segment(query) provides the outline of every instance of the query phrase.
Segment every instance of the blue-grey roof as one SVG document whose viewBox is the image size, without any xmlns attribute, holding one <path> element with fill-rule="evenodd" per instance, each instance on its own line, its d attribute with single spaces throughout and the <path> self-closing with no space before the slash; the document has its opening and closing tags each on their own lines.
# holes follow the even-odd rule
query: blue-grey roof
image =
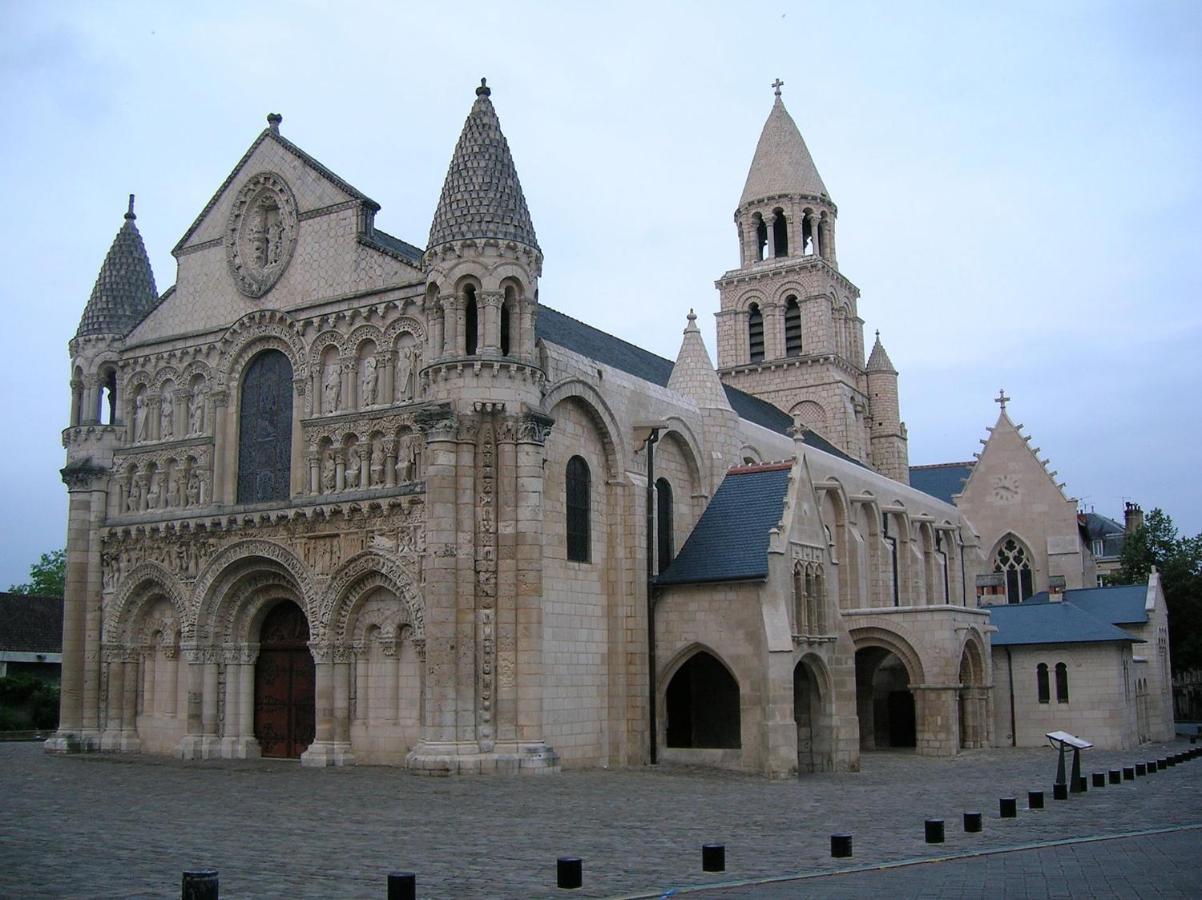
<svg viewBox="0 0 1202 900">
<path fill-rule="evenodd" d="M 953 503 L 953 495 L 960 493 L 972 470 L 973 462 L 957 462 L 942 464 L 909 467 L 910 486 L 929 495 L 948 503 Z"/>
<path fill-rule="evenodd" d="M 663 387 L 667 387 L 674 364 L 669 360 L 548 307 L 540 304 L 536 325 L 536 336 L 546 342 L 558 345 L 593 360 Z M 788 434 L 793 424 L 792 417 L 773 404 L 723 384 L 727 399 L 735 413 L 742 418 L 780 434 Z M 805 444 L 848 461 L 863 465 L 817 434 L 807 431 L 802 439 Z"/>
<path fill-rule="evenodd" d="M 1138 642 L 1136 638 L 1079 607 L 1073 601 L 1048 602 L 1046 598 L 1041 602 L 1033 598 L 1023 603 L 988 607 L 992 623 L 998 628 L 991 638 L 992 646 L 1075 643 Z"/>
<path fill-rule="evenodd" d="M 416 266 L 420 264 L 423 253 L 421 249 L 374 227 L 370 234 L 364 237 L 364 242 L 377 247 L 400 258 L 405 261 Z"/>
<path fill-rule="evenodd" d="M 1114 625 L 1147 623 L 1148 619 L 1145 607 L 1147 586 L 1138 584 L 1084 589 L 1071 589 L 1064 592 L 1065 599 L 1100 620 Z M 1048 602 L 1048 593 L 1042 592 L 1027 599 L 1026 604 Z"/>
<path fill-rule="evenodd" d="M 1103 541 L 1101 557 L 1116 557 L 1121 554 L 1126 535 L 1124 526 L 1109 518 L 1093 512 L 1087 512 L 1079 515 L 1079 519 L 1085 531 L 1092 551 L 1093 543 L 1097 541 Z"/>
<path fill-rule="evenodd" d="M 727 474 L 680 552 L 656 582 L 662 585 L 765 579 L 768 574 L 767 554 L 770 530 L 779 523 L 784 507 L 790 464 L 776 464 L 733 469 Z"/>
</svg>

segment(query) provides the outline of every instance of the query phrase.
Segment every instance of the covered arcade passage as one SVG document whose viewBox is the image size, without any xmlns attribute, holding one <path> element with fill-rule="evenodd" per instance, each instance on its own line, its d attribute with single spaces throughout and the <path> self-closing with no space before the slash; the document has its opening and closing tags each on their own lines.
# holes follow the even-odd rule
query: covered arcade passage
<svg viewBox="0 0 1202 900">
<path fill-rule="evenodd" d="M 833 733 L 832 716 L 829 704 L 830 691 L 821 664 L 816 661 L 804 659 L 796 664 L 793 674 L 793 690 L 794 718 L 797 731 L 798 773 L 831 771 L 833 767 Z"/>
<path fill-rule="evenodd" d="M 858 717 L 862 750 L 897 748 L 911 748 L 916 746 L 916 724 L 915 703 L 906 666 L 898 656 L 884 647 L 871 646 L 856 650 L 855 661 Z"/>
<path fill-rule="evenodd" d="M 674 674 L 666 689 L 666 745 L 670 748 L 703 748 L 724 749 L 741 747 L 739 687 L 735 679 L 722 663 L 707 651 L 697 651 Z"/>
</svg>

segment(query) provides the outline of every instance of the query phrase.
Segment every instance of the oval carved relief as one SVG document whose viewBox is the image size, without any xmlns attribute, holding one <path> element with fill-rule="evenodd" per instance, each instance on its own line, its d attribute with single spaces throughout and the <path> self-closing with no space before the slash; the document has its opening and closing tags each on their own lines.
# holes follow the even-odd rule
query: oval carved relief
<svg viewBox="0 0 1202 900">
<path fill-rule="evenodd" d="M 236 197 L 227 227 L 226 238 L 227 260 L 236 285 L 241 293 L 252 298 L 261 297 L 273 288 L 287 267 L 296 245 L 298 220 L 295 197 L 283 178 L 273 172 L 259 172 L 246 182 Z"/>
</svg>

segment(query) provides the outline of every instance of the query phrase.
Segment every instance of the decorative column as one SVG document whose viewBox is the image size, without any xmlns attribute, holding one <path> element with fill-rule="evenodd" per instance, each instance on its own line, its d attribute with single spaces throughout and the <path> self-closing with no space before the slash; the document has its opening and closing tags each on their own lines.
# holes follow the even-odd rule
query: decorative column
<svg viewBox="0 0 1202 900">
<path fill-rule="evenodd" d="M 234 753 L 235 758 L 258 758 L 260 754 L 260 747 L 254 734 L 254 702 L 255 664 L 259 650 L 259 644 L 248 644 L 243 647 L 239 668 L 238 733 L 239 738 Z"/>
<path fill-rule="evenodd" d="M 341 492 L 345 490 L 345 451 L 341 448 L 337 448 L 332 451 L 335 464 L 335 492 Z"/>
<path fill-rule="evenodd" d="M 330 646 L 310 642 L 309 647 L 315 661 L 315 741 L 301 754 L 301 765 L 308 767 L 321 767 L 341 764 L 335 745 L 334 722 L 334 672 L 333 651 Z"/>
<path fill-rule="evenodd" d="M 100 380 L 98 375 L 86 374 L 83 377 L 83 388 L 82 407 L 78 421 L 81 425 L 98 424 L 101 420 L 99 407 L 100 399 Z"/>
<path fill-rule="evenodd" d="M 334 651 L 333 674 L 333 709 L 334 765 L 351 765 L 354 760 L 351 748 L 350 737 L 350 679 L 353 656 L 349 647 L 335 647 Z"/>
<path fill-rule="evenodd" d="M 396 438 L 388 437 L 383 440 L 383 450 L 385 459 L 384 480 L 385 487 L 391 488 L 396 486 L 397 446 Z"/>
<path fill-rule="evenodd" d="M 395 358 L 392 350 L 377 348 L 377 370 L 379 374 L 379 385 L 377 391 L 377 405 L 386 405 L 397 402 L 394 385 L 395 375 Z"/>
<path fill-rule="evenodd" d="M 202 729 L 201 758 L 217 758 L 220 754 L 220 741 L 218 729 L 218 707 L 219 673 L 216 648 L 206 647 L 204 651 L 203 674 L 203 694 L 201 706 Z"/>
<path fill-rule="evenodd" d="M 317 496 L 320 492 L 320 452 L 315 448 L 310 448 L 307 454 L 307 458 L 309 470 L 309 492 L 311 496 Z"/>
<path fill-rule="evenodd" d="M 220 650 L 225 669 L 223 721 L 221 723 L 220 754 L 221 758 L 233 758 L 235 749 L 239 739 L 240 713 L 239 709 L 240 695 L 241 667 L 240 663 L 241 655 L 239 648 L 234 645 L 227 645 Z"/>
<path fill-rule="evenodd" d="M 165 704 L 164 715 L 170 718 L 175 718 L 179 716 L 179 711 L 177 706 L 178 688 L 178 672 L 180 663 L 177 648 L 173 645 L 169 645 L 162 648 L 161 658 L 164 662 L 161 667 L 163 674 L 164 684 L 162 688 Z M 160 667 L 156 665 L 156 676 Z"/>
<path fill-rule="evenodd" d="M 500 311 L 504 293 L 496 291 L 483 291 L 481 296 L 483 311 L 483 315 L 478 317 L 482 332 L 477 342 L 483 353 L 496 355 L 500 350 Z"/>
<path fill-rule="evenodd" d="M 226 456 L 227 442 L 226 438 L 228 393 L 222 390 L 212 392 L 211 397 L 213 408 L 214 431 L 215 435 L 213 457 L 213 480 L 212 501 L 214 505 L 222 505 L 226 503 L 226 467 L 222 464 Z"/>
<path fill-rule="evenodd" d="M 186 720 L 186 730 L 176 754 L 183 759 L 202 759 L 203 733 L 202 707 L 203 703 L 203 650 L 193 642 L 181 644 L 180 651 L 181 662 L 187 665 L 186 671 L 187 687 L 185 716 Z"/>
<path fill-rule="evenodd" d="M 523 298 L 520 302 L 519 332 L 517 357 L 530 362 L 536 362 L 535 330 L 536 304 L 532 299 Z"/>
<path fill-rule="evenodd" d="M 427 321 L 429 325 L 429 353 L 432 360 L 440 358 L 443 354 L 445 345 L 444 336 L 444 322 L 445 312 L 437 302 L 428 302 L 427 307 Z M 400 385 L 397 389 L 404 391 L 404 385 Z"/>
<path fill-rule="evenodd" d="M 443 342 L 441 356 L 446 357 L 458 355 L 457 320 L 457 300 L 452 294 L 441 297 L 443 310 L 442 325 L 442 332 Z"/>
<path fill-rule="evenodd" d="M 137 700 L 139 679 L 140 650 L 136 648 L 124 648 L 122 652 L 124 664 L 121 737 L 118 749 L 123 752 L 136 752 L 140 750 L 140 742 L 137 732 L 137 721 L 138 707 Z"/>
<path fill-rule="evenodd" d="M 99 748 L 103 751 L 118 751 L 120 747 L 124 719 L 123 704 L 125 699 L 124 680 L 124 659 L 120 645 L 103 645 L 101 654 L 107 673 L 107 696 L 103 711 L 104 729 L 99 739 Z"/>
</svg>

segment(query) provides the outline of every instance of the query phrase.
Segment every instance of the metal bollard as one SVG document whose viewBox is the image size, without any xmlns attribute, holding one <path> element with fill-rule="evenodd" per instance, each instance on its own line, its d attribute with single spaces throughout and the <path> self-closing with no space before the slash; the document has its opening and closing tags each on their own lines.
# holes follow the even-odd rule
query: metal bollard
<svg viewBox="0 0 1202 900">
<path fill-rule="evenodd" d="M 1041 791 L 1028 791 L 1028 809 L 1044 809 L 1044 793 Z"/>
<path fill-rule="evenodd" d="M 925 839 L 926 843 L 943 843 L 945 838 L 944 820 L 940 819 L 925 819 Z"/>
<path fill-rule="evenodd" d="M 1092 775 L 1092 786 L 1095 788 L 1100 788 L 1106 786 L 1106 774 L 1101 772 L 1094 772 Z"/>
<path fill-rule="evenodd" d="M 1113 769 L 1108 771 L 1109 784 L 1120 784 L 1122 780 L 1122 771 L 1119 769 Z"/>
<path fill-rule="evenodd" d="M 706 872 L 721 872 L 725 870 L 725 844 L 704 844 L 702 847 L 702 869 Z"/>
<path fill-rule="evenodd" d="M 965 812 L 963 815 L 963 828 L 966 833 L 979 833 L 982 829 L 982 816 L 980 812 Z"/>
<path fill-rule="evenodd" d="M 186 870 L 182 873 L 181 900 L 219 900 L 219 885 L 218 870 L 209 868 L 204 869 Z"/>
<path fill-rule="evenodd" d="M 1076 793 L 1083 793 L 1088 791 L 1088 779 L 1084 776 L 1079 776 L 1077 780 Z"/>
<path fill-rule="evenodd" d="M 832 858 L 850 858 L 853 854 L 852 833 L 835 833 L 830 835 L 830 845 Z"/>
<path fill-rule="evenodd" d="M 1053 786 L 1053 798 L 1056 800 L 1068 800 L 1068 785 L 1064 783 L 1055 783 Z"/>
<path fill-rule="evenodd" d="M 387 881 L 388 889 L 388 900 L 416 900 L 416 873 L 398 871 L 389 873 Z"/>
<path fill-rule="evenodd" d="M 1017 815 L 1017 805 L 1016 798 L 1000 798 L 999 803 L 999 813 L 1001 818 L 1015 818 Z"/>
<path fill-rule="evenodd" d="M 1146 776 L 1147 772 L 1147 763 L 1136 763 L 1134 767 L 1135 776 L 1139 777 Z"/>
<path fill-rule="evenodd" d="M 1124 781 L 1133 781 L 1135 777 L 1136 771 L 1135 767 L 1123 767 L 1122 772 Z"/>
<path fill-rule="evenodd" d="M 557 858 L 557 887 L 561 889 L 574 889 L 582 887 L 582 858 L 565 856 Z"/>
<path fill-rule="evenodd" d="M 1158 761 L 1154 760 L 1150 760 L 1146 765 L 1148 774 L 1152 774 L 1156 773 L 1159 769 L 1164 767 Z"/>
</svg>

